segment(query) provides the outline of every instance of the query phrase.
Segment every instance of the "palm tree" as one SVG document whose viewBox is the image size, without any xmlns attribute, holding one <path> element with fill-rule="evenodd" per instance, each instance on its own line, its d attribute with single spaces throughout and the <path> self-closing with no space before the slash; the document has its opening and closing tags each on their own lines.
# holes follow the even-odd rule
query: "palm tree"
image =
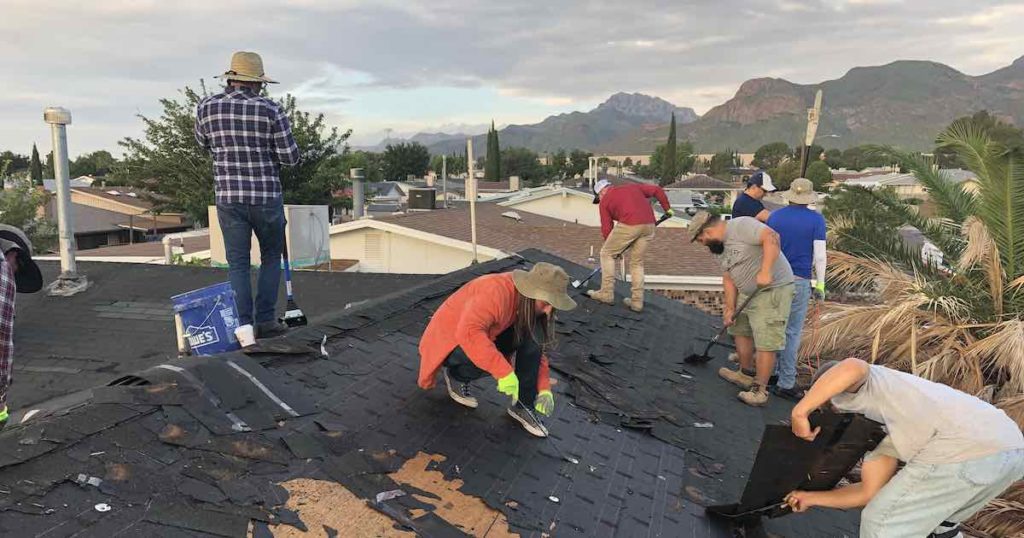
<svg viewBox="0 0 1024 538">
<path fill-rule="evenodd" d="M 808 355 L 838 353 L 854 354 L 946 384 L 995 403 L 1024 428 L 1024 252 L 1024 153 L 993 141 L 984 128 L 967 120 L 956 121 L 938 137 L 938 143 L 955 151 L 977 178 L 977 188 L 969 190 L 933 166 L 932 158 L 879 147 L 873 150 L 894 158 L 924 186 L 935 206 L 935 216 L 928 217 L 890 192 L 863 191 L 858 195 L 871 198 L 863 211 L 829 214 L 830 242 L 840 250 L 830 253 L 830 279 L 837 285 L 869 292 L 872 299 L 865 304 L 831 304 L 801 351 Z M 894 228 L 877 225 L 882 216 L 916 227 L 942 253 L 942 264 L 907 248 Z M 977 525 L 989 525 L 981 518 L 1013 511 L 1016 522 L 1024 521 L 1024 487 L 1017 487 L 973 521 Z"/>
</svg>

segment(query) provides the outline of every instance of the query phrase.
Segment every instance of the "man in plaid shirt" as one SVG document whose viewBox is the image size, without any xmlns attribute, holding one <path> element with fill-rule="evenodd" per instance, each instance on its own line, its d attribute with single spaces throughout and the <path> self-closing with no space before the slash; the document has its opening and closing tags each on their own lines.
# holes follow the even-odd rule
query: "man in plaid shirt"
<svg viewBox="0 0 1024 538">
<path fill-rule="evenodd" d="M 5 426 L 9 417 L 7 402 L 7 395 L 12 381 L 13 365 L 13 335 L 15 311 L 15 293 L 33 293 L 42 289 L 42 275 L 37 265 L 32 259 L 32 246 L 26 235 L 20 229 L 7 225 L 0 225 L 0 267 L 0 429 Z"/>
<path fill-rule="evenodd" d="M 264 84 L 275 82 L 265 76 L 261 58 L 253 52 L 236 52 L 232 58 L 231 69 L 221 76 L 228 82 L 224 92 L 205 98 L 197 107 L 195 133 L 197 143 L 213 154 L 218 221 L 223 234 L 231 284 L 236 296 L 240 325 L 253 324 L 257 337 L 263 338 L 281 335 L 287 328 L 276 320 L 275 307 L 279 289 L 285 225 L 279 167 L 298 164 L 300 155 L 286 114 L 280 105 L 260 95 Z M 262 253 L 254 308 L 251 278 L 251 237 L 255 233 Z"/>
</svg>

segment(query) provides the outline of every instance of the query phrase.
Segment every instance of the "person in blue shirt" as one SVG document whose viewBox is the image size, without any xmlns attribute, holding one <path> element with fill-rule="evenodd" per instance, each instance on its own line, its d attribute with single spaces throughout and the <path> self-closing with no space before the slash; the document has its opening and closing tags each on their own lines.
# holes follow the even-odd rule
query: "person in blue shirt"
<svg viewBox="0 0 1024 538">
<path fill-rule="evenodd" d="M 795 280 L 794 296 L 786 330 L 786 344 L 777 364 L 778 381 L 773 390 L 776 395 L 798 401 L 803 397 L 803 392 L 796 387 L 796 367 L 802 332 L 812 291 L 820 298 L 824 298 L 826 262 L 826 224 L 822 215 L 807 206 L 818 201 L 812 182 L 804 178 L 797 178 L 791 184 L 790 189 L 783 194 L 789 205 L 770 214 L 766 224 L 780 236 L 781 250 L 791 265 Z"/>
<path fill-rule="evenodd" d="M 753 217 L 766 224 L 770 214 L 761 201 L 767 193 L 776 191 L 769 173 L 759 170 L 748 179 L 746 188 L 736 199 L 732 208 L 732 218 L 747 217 Z"/>
</svg>

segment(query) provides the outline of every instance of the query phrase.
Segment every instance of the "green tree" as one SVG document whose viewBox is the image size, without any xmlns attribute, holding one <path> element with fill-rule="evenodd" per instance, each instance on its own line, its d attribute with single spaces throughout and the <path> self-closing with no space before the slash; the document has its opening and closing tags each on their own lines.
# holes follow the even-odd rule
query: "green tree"
<svg viewBox="0 0 1024 538">
<path fill-rule="evenodd" d="M 564 180 L 566 176 L 566 172 L 568 167 L 568 156 L 563 148 L 549 155 L 548 169 L 549 169 L 547 173 L 550 178 L 557 180 Z"/>
<path fill-rule="evenodd" d="M 125 138 L 119 143 L 125 150 L 125 158 L 114 170 L 114 178 L 151 191 L 155 210 L 183 212 L 204 225 L 208 220 L 208 206 L 214 204 L 214 188 L 212 159 L 208 152 L 199 146 L 194 137 L 195 111 L 198 103 L 210 93 L 201 81 L 199 91 L 186 86 L 179 97 L 161 99 L 162 114 L 158 117 L 139 116 L 145 126 L 142 138 Z M 339 134 L 336 129 L 326 129 L 323 115 L 313 115 L 300 111 L 293 96 L 287 95 L 279 103 L 288 115 L 301 157 L 299 166 L 281 168 L 281 178 L 285 203 L 331 205 L 332 191 L 344 178 L 323 174 L 316 176 L 318 168 L 339 150 L 349 133 Z"/>
<path fill-rule="evenodd" d="M 502 153 L 502 168 L 508 176 L 519 176 L 522 182 L 531 186 L 539 186 L 550 180 L 549 169 L 540 164 L 538 154 L 526 148 L 516 147 L 514 148 L 506 148 Z"/>
<path fill-rule="evenodd" d="M 14 175 L 28 170 L 30 166 L 30 160 L 28 156 L 17 154 L 8 150 L 0 153 L 0 163 L 8 162 L 7 174 Z"/>
<path fill-rule="evenodd" d="M 93 176 L 104 176 L 111 172 L 117 166 L 118 162 L 107 150 L 99 150 L 91 153 L 81 155 L 70 163 L 70 177 L 74 178 L 86 175 Z"/>
<path fill-rule="evenodd" d="M 688 141 L 685 141 L 676 145 L 675 156 L 676 161 L 675 166 L 677 171 L 676 178 L 681 174 L 690 172 L 694 167 L 696 159 L 693 148 L 692 143 Z M 658 145 L 651 156 L 649 168 L 642 170 L 646 174 L 641 177 L 652 178 L 657 177 L 660 179 L 664 177 L 662 172 L 666 169 L 665 161 L 667 158 L 667 145 Z"/>
<path fill-rule="evenodd" d="M 787 190 L 793 180 L 799 177 L 800 169 L 800 163 L 794 160 L 787 160 L 776 167 L 767 170 L 772 179 L 772 182 L 778 190 Z"/>
<path fill-rule="evenodd" d="M 984 130 L 993 141 L 1002 145 L 1009 149 L 1020 148 L 1024 147 L 1024 131 L 1010 124 L 1006 123 L 991 115 L 986 110 L 982 110 L 969 117 L 964 117 L 955 121 L 970 121 L 978 128 Z M 963 168 L 965 164 L 953 147 L 940 145 L 934 150 L 937 164 L 942 168 Z"/>
<path fill-rule="evenodd" d="M 488 133 L 486 161 L 484 167 L 485 175 L 485 179 L 489 181 L 500 181 L 502 177 L 502 160 L 498 134 L 492 119 L 492 125 Z"/>
<path fill-rule="evenodd" d="M 914 373 L 976 395 L 988 387 L 994 403 L 1013 415 L 1024 393 L 1024 376 L 1019 349 L 1024 348 L 1024 294 L 1020 293 L 1024 283 L 1024 151 L 995 141 L 984 126 L 960 119 L 938 136 L 938 145 L 952 149 L 979 181 L 973 192 L 948 179 L 931 158 L 884 148 L 879 152 L 909 170 L 926 190 L 937 211 L 936 219 L 926 219 L 898 198 L 871 191 L 862 194 L 872 198 L 862 206 L 861 215 L 831 214 L 829 218 L 831 243 L 843 249 L 829 252 L 830 276 L 838 283 L 871 292 L 871 304 L 833 306 L 817 330 L 818 336 L 805 352 L 831 352 L 840 341 L 843 355 L 862 356 L 874 362 Z M 941 262 L 899 241 L 896 225 L 884 230 L 871 224 L 880 216 L 915 228 L 942 253 Z M 1023 426 L 1024 415 L 1017 413 L 1014 418 Z"/>
<path fill-rule="evenodd" d="M 825 161 L 815 160 L 808 167 L 806 173 L 806 178 L 812 182 L 816 191 L 821 192 L 825 190 L 827 184 L 832 181 L 832 174 L 828 165 Z"/>
<path fill-rule="evenodd" d="M 763 169 L 767 169 L 776 168 L 785 161 L 793 159 L 793 153 L 790 147 L 784 142 L 773 142 L 762 146 L 756 150 L 752 164 L 756 167 Z"/>
<path fill-rule="evenodd" d="M 623 167 L 629 168 L 633 166 L 633 161 L 630 156 L 629 158 L 628 156 L 624 159 L 623 163 Z"/>
<path fill-rule="evenodd" d="M 50 252 L 56 243 L 57 235 L 57 229 L 54 223 L 40 216 L 50 199 L 49 193 L 36 187 L 29 178 L 12 179 L 9 187 L 0 191 L 0 223 L 11 225 L 22 229 L 30 239 L 36 252 Z M 6 177 L 10 160 L 0 162 L 0 177 Z"/>
<path fill-rule="evenodd" d="M 676 159 L 677 148 L 676 135 L 676 124 L 674 112 L 671 117 L 670 128 L 667 141 L 663 151 L 663 156 L 661 164 L 662 170 L 660 181 L 660 186 L 666 186 L 676 181 L 679 176 L 678 167 L 678 163 Z"/>
<path fill-rule="evenodd" d="M 384 178 L 389 181 L 405 181 L 408 176 L 422 177 L 427 173 L 430 163 L 430 154 L 426 147 L 416 142 L 402 143 L 387 146 L 383 154 Z"/>
<path fill-rule="evenodd" d="M 46 159 L 44 167 L 44 179 L 55 179 L 56 175 L 55 171 L 53 151 L 47 153 Z"/>
<path fill-rule="evenodd" d="M 739 166 L 739 156 L 732 150 L 720 152 L 714 154 L 708 163 L 707 168 L 708 175 L 723 180 L 727 181 L 731 180 L 731 169 Z"/>
<path fill-rule="evenodd" d="M 593 155 L 591 153 L 580 150 L 573 150 L 569 155 L 569 164 L 566 170 L 566 178 L 572 178 L 583 174 L 587 171 L 589 164 L 589 158 Z"/>
<path fill-rule="evenodd" d="M 857 146 L 843 150 L 842 157 L 842 163 L 844 167 L 850 170 L 862 170 L 869 167 L 874 167 L 887 166 L 895 164 L 891 157 L 871 150 L 871 146 Z"/>
<path fill-rule="evenodd" d="M 825 155 L 825 161 L 830 169 L 838 169 L 843 167 L 842 155 L 842 151 L 838 149 L 833 149 L 826 150 Z"/>
<path fill-rule="evenodd" d="M 30 177 L 34 185 L 42 185 L 43 173 L 42 163 L 41 163 L 36 145 L 33 143 L 30 166 Z"/>
</svg>

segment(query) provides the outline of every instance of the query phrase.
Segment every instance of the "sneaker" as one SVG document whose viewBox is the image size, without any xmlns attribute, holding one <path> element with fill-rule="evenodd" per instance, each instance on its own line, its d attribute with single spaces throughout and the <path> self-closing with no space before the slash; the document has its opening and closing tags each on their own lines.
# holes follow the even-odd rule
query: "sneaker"
<svg viewBox="0 0 1024 538">
<path fill-rule="evenodd" d="M 769 379 L 768 384 L 768 388 L 769 390 L 778 385 L 778 375 L 771 375 Z"/>
<path fill-rule="evenodd" d="M 271 321 L 269 322 L 262 322 L 256 325 L 255 330 L 255 337 L 258 339 L 272 338 L 284 335 L 288 332 L 288 326 L 278 321 Z"/>
<path fill-rule="evenodd" d="M 526 431 L 535 436 L 543 438 L 548 436 L 548 430 L 537 418 L 535 413 L 530 412 L 524 408 L 519 402 L 510 407 L 506 410 L 510 416 L 521 424 Z"/>
<path fill-rule="evenodd" d="M 642 302 L 636 307 L 633 306 L 633 302 L 631 298 L 625 298 L 622 303 L 628 308 L 634 312 L 638 313 L 642 312 L 643 308 Z"/>
<path fill-rule="evenodd" d="M 478 400 L 471 394 L 471 388 L 469 383 L 463 383 L 456 380 L 452 380 L 448 372 L 447 368 L 443 367 L 442 372 L 449 396 L 458 403 L 464 406 L 474 409 L 478 407 Z"/>
<path fill-rule="evenodd" d="M 750 389 L 754 382 L 754 378 L 751 376 L 744 373 L 740 370 L 735 370 L 723 367 L 719 371 L 719 376 L 724 379 L 744 389 Z"/>
<path fill-rule="evenodd" d="M 758 407 L 763 406 L 768 402 L 769 396 L 767 390 L 763 387 L 755 383 L 753 383 L 748 391 L 740 392 L 737 397 L 746 404 L 752 406 Z"/>
<path fill-rule="evenodd" d="M 585 293 L 592 299 L 599 302 L 609 305 L 614 305 L 614 297 L 610 294 L 604 294 L 600 293 L 600 290 L 589 290 Z"/>
<path fill-rule="evenodd" d="M 805 391 L 796 387 L 788 388 L 782 388 L 776 385 L 777 386 L 772 387 L 772 393 L 777 396 L 793 401 L 798 402 L 805 396 Z"/>
</svg>

